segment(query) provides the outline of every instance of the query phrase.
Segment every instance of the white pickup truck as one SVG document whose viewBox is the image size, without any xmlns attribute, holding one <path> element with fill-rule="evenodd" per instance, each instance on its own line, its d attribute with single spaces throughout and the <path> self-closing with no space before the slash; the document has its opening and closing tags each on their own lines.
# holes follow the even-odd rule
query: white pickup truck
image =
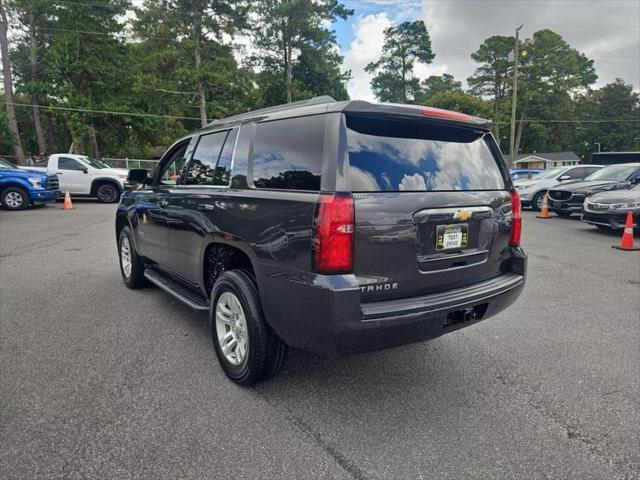
<svg viewBox="0 0 640 480">
<path fill-rule="evenodd" d="M 124 187 L 124 182 L 127 177 L 128 169 L 113 168 L 104 162 L 83 155 L 67 154 L 54 154 L 49 156 L 47 160 L 38 163 L 34 166 L 25 167 L 26 169 L 44 172 L 58 175 L 60 190 L 64 192 L 69 191 L 70 195 L 96 197 L 100 202 L 107 203 L 117 202 Z"/>
</svg>

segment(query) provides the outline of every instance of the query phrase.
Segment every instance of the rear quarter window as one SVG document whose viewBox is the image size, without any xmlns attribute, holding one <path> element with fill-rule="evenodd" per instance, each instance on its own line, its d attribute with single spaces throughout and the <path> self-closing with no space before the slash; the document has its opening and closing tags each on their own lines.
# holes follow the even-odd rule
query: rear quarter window
<svg viewBox="0 0 640 480">
<path fill-rule="evenodd" d="M 317 115 L 258 123 L 256 127 L 253 158 L 253 179 L 255 188 L 283 189 L 319 191 L 320 187 L 322 164 L 322 151 L 324 139 L 324 115 Z"/>
<path fill-rule="evenodd" d="M 444 191 L 467 190 L 505 190 L 505 182 L 498 162 L 485 138 L 481 134 L 465 132 L 456 133 L 453 129 L 434 129 L 430 132 L 430 126 L 424 125 L 418 129 L 415 125 L 387 124 L 383 127 L 374 124 L 383 120 L 356 122 L 357 131 L 348 124 L 347 132 L 350 182 L 352 191 L 358 192 L 389 191 Z M 414 132 L 416 136 L 406 136 Z"/>
</svg>

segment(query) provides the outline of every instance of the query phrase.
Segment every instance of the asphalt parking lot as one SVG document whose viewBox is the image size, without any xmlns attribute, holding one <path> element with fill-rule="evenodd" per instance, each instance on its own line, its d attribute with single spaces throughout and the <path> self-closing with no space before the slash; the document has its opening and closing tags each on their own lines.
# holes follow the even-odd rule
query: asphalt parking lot
<svg viewBox="0 0 640 480">
<path fill-rule="evenodd" d="M 0 212 L 0 471 L 3 478 L 278 478 L 411 479 L 565 478 L 586 479 L 640 478 L 640 253 L 611 250 L 621 235 L 602 232 L 575 219 L 537 220 L 532 212 L 525 212 L 523 243 L 529 255 L 528 287 L 515 305 L 497 317 L 434 341 L 331 361 L 293 350 L 281 376 L 253 388 L 241 388 L 226 380 L 216 362 L 203 315 L 188 309 L 157 289 L 129 291 L 119 279 L 113 229 L 114 207 L 78 200 L 74 211 L 62 211 L 59 204 L 21 212 Z"/>
</svg>

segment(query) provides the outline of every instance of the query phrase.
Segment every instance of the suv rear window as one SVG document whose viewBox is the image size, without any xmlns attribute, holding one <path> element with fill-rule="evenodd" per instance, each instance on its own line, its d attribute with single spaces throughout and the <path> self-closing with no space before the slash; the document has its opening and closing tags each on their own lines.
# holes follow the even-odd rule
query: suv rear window
<svg viewBox="0 0 640 480">
<path fill-rule="evenodd" d="M 351 188 L 355 192 L 398 191 L 505 190 L 505 183 L 497 161 L 482 133 L 451 128 L 433 127 L 422 122 L 405 122 L 380 119 L 347 119 L 347 133 Z"/>
<path fill-rule="evenodd" d="M 286 189 L 318 191 L 320 187 L 320 182 L 322 166 L 322 151 L 324 139 L 324 115 L 316 115 L 259 123 L 256 128 L 253 159 L 253 175 L 254 183 L 257 188 Z"/>
</svg>

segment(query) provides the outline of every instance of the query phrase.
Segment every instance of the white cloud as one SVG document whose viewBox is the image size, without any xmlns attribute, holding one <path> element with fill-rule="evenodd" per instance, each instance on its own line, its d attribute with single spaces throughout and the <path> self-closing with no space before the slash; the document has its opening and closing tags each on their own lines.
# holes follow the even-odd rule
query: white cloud
<svg viewBox="0 0 640 480">
<path fill-rule="evenodd" d="M 513 35 L 516 25 L 524 24 L 520 38 L 530 38 L 534 32 L 548 27 L 560 34 L 572 46 L 593 59 L 599 78 L 596 86 L 601 86 L 619 77 L 632 84 L 636 89 L 640 87 L 640 26 L 637 21 L 640 16 L 640 2 L 630 1 L 618 1 L 598 2 L 583 0 L 561 2 L 546 0 L 532 2 L 478 1 L 432 2 L 424 0 L 419 18 L 425 21 L 432 40 L 432 44 L 436 57 L 430 68 L 445 67 L 447 73 L 466 83 L 466 78 L 474 73 L 476 65 L 469 56 L 487 37 L 494 35 Z"/>
<path fill-rule="evenodd" d="M 384 29 L 391 26 L 391 21 L 385 11 L 377 14 L 373 14 L 358 18 L 354 26 L 354 39 L 345 55 L 344 62 L 345 68 L 351 70 L 352 78 L 349 82 L 348 87 L 349 94 L 352 99 L 370 100 L 375 100 L 370 87 L 371 76 L 364 71 L 364 67 L 369 63 L 378 59 L 381 53 L 384 40 Z"/>
<path fill-rule="evenodd" d="M 586 0 L 564 1 L 543 0 L 526 2 L 489 0 L 483 1 L 422 1 L 422 9 L 412 2 L 403 3 L 402 9 L 389 0 L 369 0 L 364 3 L 372 3 L 388 10 L 358 18 L 354 26 L 355 37 L 345 56 L 345 67 L 351 69 L 353 78 L 348 86 L 350 97 L 356 99 L 374 100 L 370 87 L 371 76 L 362 71 L 366 64 L 379 58 L 382 49 L 384 28 L 406 20 L 423 19 L 431 36 L 435 60 L 431 65 L 416 64 L 415 73 L 420 79 L 448 72 L 466 85 L 466 79 L 475 72 L 476 65 L 469 56 L 485 39 L 493 35 L 513 35 L 516 25 L 523 24 L 521 38 L 530 38 L 536 30 L 549 28 L 560 34 L 572 46 L 594 60 L 598 76 L 597 88 L 619 77 L 640 90 L 640 2 L 628 0 L 598 2 Z"/>
</svg>

